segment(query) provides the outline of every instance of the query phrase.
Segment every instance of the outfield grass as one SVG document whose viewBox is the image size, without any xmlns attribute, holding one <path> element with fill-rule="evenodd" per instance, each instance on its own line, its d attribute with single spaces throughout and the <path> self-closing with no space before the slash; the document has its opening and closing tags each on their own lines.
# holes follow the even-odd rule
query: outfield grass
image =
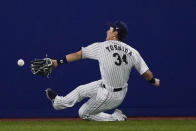
<svg viewBox="0 0 196 131">
<path fill-rule="evenodd" d="M 131 120 L 123 122 L 100 122 L 86 121 L 62 120 L 60 121 L 0 121 L 0 131 L 196 131 L 196 120 Z"/>
</svg>

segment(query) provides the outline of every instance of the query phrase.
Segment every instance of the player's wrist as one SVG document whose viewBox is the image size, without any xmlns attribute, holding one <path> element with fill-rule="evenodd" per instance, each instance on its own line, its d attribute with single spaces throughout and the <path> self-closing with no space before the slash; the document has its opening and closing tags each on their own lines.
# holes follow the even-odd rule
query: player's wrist
<svg viewBox="0 0 196 131">
<path fill-rule="evenodd" d="M 66 56 L 61 59 L 58 59 L 57 62 L 58 66 L 59 65 L 67 63 L 67 59 Z"/>
<path fill-rule="evenodd" d="M 150 82 L 151 84 L 155 84 L 155 78 L 154 77 L 147 82 Z"/>
</svg>

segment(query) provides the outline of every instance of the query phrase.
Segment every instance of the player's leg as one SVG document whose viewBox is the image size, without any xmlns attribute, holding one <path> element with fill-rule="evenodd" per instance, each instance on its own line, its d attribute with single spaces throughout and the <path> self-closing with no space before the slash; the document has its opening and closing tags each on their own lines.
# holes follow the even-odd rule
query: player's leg
<svg viewBox="0 0 196 131">
<path fill-rule="evenodd" d="M 122 114 L 123 113 L 119 110 L 114 110 L 116 111 L 112 114 L 104 113 L 104 111 L 116 108 L 118 106 L 122 103 L 123 100 L 127 90 L 125 88 L 124 91 L 116 92 L 117 93 L 110 92 L 105 89 L 100 87 L 99 89 L 98 87 L 98 92 L 96 97 L 93 97 L 90 99 L 85 103 L 82 106 L 79 110 L 79 116 L 83 119 L 85 119 L 97 121 L 122 121 L 126 119 L 126 116 Z"/>
<path fill-rule="evenodd" d="M 88 84 L 82 85 L 78 87 L 68 94 L 69 95 L 63 96 L 59 96 L 57 95 L 54 100 L 53 105 L 54 109 L 59 110 L 64 109 L 68 107 L 71 107 L 75 105 L 75 103 L 79 102 L 85 98 L 86 97 L 90 97 L 90 98 L 96 95 L 97 89 L 99 87 L 100 81 L 94 81 L 96 82 L 92 82 Z"/>
<path fill-rule="evenodd" d="M 87 117 L 88 120 L 97 121 L 124 121 L 128 118 L 122 113 L 122 111 L 118 109 L 114 109 L 116 110 L 111 114 L 106 113 L 102 112 L 99 113 L 94 115 L 89 115 L 88 119 Z"/>
<path fill-rule="evenodd" d="M 89 102 L 84 103 L 79 110 L 79 114 L 80 118 L 84 119 L 85 120 L 103 121 L 115 121 L 115 120 L 111 114 L 103 113 L 104 112 L 97 113 L 96 110 L 98 107 L 97 105 L 101 104 L 98 101 L 94 100 L 92 98 L 87 101 Z M 92 112 L 96 112 L 95 114 Z"/>
</svg>

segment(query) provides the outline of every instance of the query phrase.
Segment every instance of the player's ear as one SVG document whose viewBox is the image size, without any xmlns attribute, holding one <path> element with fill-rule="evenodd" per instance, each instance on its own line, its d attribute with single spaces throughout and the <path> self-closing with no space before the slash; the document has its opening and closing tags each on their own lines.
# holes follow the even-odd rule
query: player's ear
<svg viewBox="0 0 196 131">
<path fill-rule="evenodd" d="M 116 31 L 114 31 L 114 36 L 118 36 L 118 32 Z"/>
</svg>

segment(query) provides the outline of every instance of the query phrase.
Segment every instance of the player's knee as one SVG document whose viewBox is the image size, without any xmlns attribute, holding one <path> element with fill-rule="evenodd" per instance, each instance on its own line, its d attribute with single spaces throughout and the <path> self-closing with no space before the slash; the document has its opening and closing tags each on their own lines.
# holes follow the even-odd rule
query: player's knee
<svg viewBox="0 0 196 131">
<path fill-rule="evenodd" d="M 83 119 L 87 119 L 88 118 L 88 114 L 86 112 L 83 108 L 80 108 L 78 112 L 79 113 L 79 117 Z"/>
<path fill-rule="evenodd" d="M 60 110 L 68 108 L 67 107 L 57 104 L 58 103 L 53 103 L 53 105 L 52 105 L 55 110 Z"/>
<path fill-rule="evenodd" d="M 78 112 L 79 113 L 79 117 L 82 118 L 83 118 L 84 114 L 84 112 L 82 108 L 80 108 Z"/>
<path fill-rule="evenodd" d="M 82 85 L 78 86 L 75 90 L 79 93 L 81 93 L 85 91 L 83 88 L 85 87 Z"/>
<path fill-rule="evenodd" d="M 53 108 L 56 110 L 60 110 L 59 106 L 58 105 L 53 103 Z"/>
</svg>

